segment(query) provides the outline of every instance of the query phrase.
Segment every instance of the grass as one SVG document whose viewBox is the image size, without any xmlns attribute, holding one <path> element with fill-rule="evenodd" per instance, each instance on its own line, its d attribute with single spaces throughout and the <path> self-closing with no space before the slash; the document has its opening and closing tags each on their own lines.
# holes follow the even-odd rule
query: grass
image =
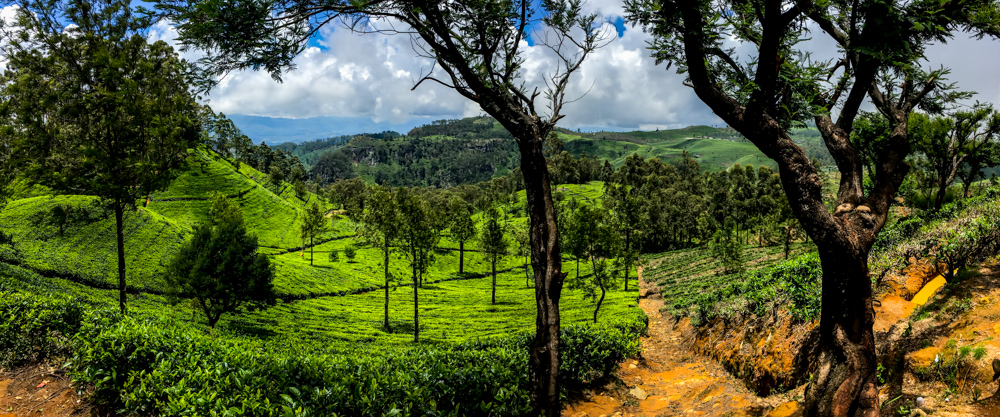
<svg viewBox="0 0 1000 417">
<path fill-rule="evenodd" d="M 243 164 L 239 168 L 205 150 L 193 150 L 184 170 L 165 191 L 151 195 L 148 204 L 125 218 L 127 284 L 138 292 L 129 295 L 130 310 L 138 314 L 171 318 L 204 329 L 203 319 L 185 302 L 175 306 L 158 294 L 164 290 L 162 277 L 164 266 L 190 234 L 194 225 L 206 220 L 211 192 L 225 193 L 240 202 L 249 230 L 258 236 L 261 249 L 276 267 L 275 287 L 283 302 L 267 310 L 228 316 L 219 324 L 217 331 L 277 341 L 309 341 L 358 348 L 358 344 L 393 345 L 412 341 L 413 303 L 409 265 L 400 253 L 393 253 L 390 261 L 392 334 L 382 331 L 384 284 L 381 251 L 354 242 L 355 224 L 340 215 L 331 215 L 332 231 L 318 239 L 311 266 L 309 249 L 303 251 L 299 231 L 304 208 L 318 199 L 313 193 L 300 200 L 287 183 L 275 194 L 261 173 Z M 13 235 L 14 245 L 0 245 L 0 278 L 0 287 L 69 294 L 99 305 L 114 307 L 117 301 L 117 258 L 114 220 L 96 208 L 88 209 L 90 217 L 70 222 L 61 234 L 55 226 L 38 222 L 39 213 L 46 213 L 59 203 L 88 208 L 97 201 L 95 197 L 42 195 L 14 200 L 0 212 L 0 231 Z M 489 303 L 489 264 L 473 242 L 466 242 L 465 274 L 458 274 L 458 243 L 451 241 L 445 232 L 420 293 L 421 331 L 430 343 L 446 343 L 534 329 L 534 288 L 527 288 L 523 257 L 509 256 L 500 261 L 496 306 Z M 593 300 L 583 300 L 583 293 L 564 289 L 561 308 L 564 324 L 592 322 Z M 601 308 L 601 321 L 624 315 L 631 318 L 638 311 L 635 301 L 637 291 L 610 290 Z M 601 196 L 603 183 L 559 186 L 564 197 L 593 202 Z M 511 226 L 526 223 L 523 210 L 509 209 Z M 358 246 L 356 259 L 349 263 L 342 253 L 348 244 Z M 576 263 L 565 259 L 563 271 L 575 275 Z M 341 254 L 337 261 L 330 261 L 329 252 L 336 250 Z M 580 274 L 591 273 L 584 262 Z M 524 205 L 523 190 L 516 205 Z"/>
<path fill-rule="evenodd" d="M 682 157 L 684 151 L 690 152 L 706 171 L 721 171 L 736 163 L 756 166 L 767 165 L 776 170 L 776 164 L 770 159 L 766 157 L 751 143 L 735 141 L 735 134 L 726 130 L 702 126 L 695 126 L 691 128 L 653 132 L 645 132 L 577 134 L 561 132 L 556 133 L 565 143 L 566 150 L 577 157 L 584 151 L 599 158 L 608 158 L 614 166 L 621 166 L 627 157 L 635 153 L 646 159 L 659 158 L 668 162 Z"/>
</svg>

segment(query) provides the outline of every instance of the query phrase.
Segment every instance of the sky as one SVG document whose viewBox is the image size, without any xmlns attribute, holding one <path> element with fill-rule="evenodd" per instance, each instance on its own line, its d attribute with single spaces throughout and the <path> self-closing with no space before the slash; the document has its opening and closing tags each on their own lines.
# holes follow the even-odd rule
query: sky
<svg viewBox="0 0 1000 417">
<path fill-rule="evenodd" d="M 242 116 L 238 122 L 253 139 L 258 126 L 287 126 L 292 123 L 303 127 L 291 140 L 386 130 L 406 131 L 410 127 L 436 120 L 483 115 L 478 106 L 444 86 L 426 82 L 413 90 L 414 83 L 431 67 L 431 61 L 417 57 L 407 35 L 357 34 L 336 25 L 328 25 L 318 33 L 307 50 L 296 58 L 297 69 L 283 75 L 284 83 L 275 82 L 266 72 L 243 71 L 230 74 L 205 98 L 215 111 Z M 638 28 L 607 23 L 604 28 L 618 37 L 607 46 L 596 51 L 571 81 L 568 98 L 579 99 L 567 105 L 560 126 L 571 129 L 596 130 L 648 130 L 704 124 L 719 126 L 722 122 L 695 95 L 691 89 L 682 85 L 683 76 L 656 64 L 646 48 L 650 37 Z M 977 41 L 962 34 L 947 44 L 930 46 L 926 66 L 933 67 L 944 65 L 952 68 L 951 78 L 964 90 L 979 91 L 973 99 L 1000 105 L 1000 41 L 987 40 Z M 543 47 L 525 45 L 524 79 L 528 85 L 539 85 L 544 74 L 552 71 L 556 63 Z M 610 21 L 620 20 L 623 13 L 621 0 L 590 0 L 584 7 Z M 149 38 L 176 44 L 176 33 L 168 22 L 159 22 L 150 32 Z M 830 56 L 836 49 L 825 35 L 818 33 L 808 47 L 819 56 Z M 196 50 L 183 54 L 190 59 L 199 57 Z"/>
</svg>

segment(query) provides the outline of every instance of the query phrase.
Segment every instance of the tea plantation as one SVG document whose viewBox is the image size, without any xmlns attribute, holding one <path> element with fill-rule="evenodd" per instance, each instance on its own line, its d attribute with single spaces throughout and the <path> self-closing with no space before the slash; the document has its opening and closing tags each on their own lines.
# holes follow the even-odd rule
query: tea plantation
<svg viewBox="0 0 1000 417">
<path fill-rule="evenodd" d="M 465 273 L 458 274 L 458 246 L 445 231 L 419 292 L 421 343 L 413 344 L 413 298 L 409 264 L 395 252 L 390 263 L 390 333 L 383 330 L 384 287 L 380 252 L 356 241 L 356 225 L 345 217 L 330 211 L 331 230 L 317 238 L 315 247 L 304 250 L 299 231 L 307 205 L 322 200 L 310 192 L 298 197 L 287 183 L 274 188 L 261 173 L 245 165 L 237 166 L 202 148 L 191 152 L 184 170 L 166 191 L 151 195 L 126 217 L 125 227 L 129 317 L 116 312 L 117 260 L 114 223 L 92 197 L 51 195 L 36 187 L 15 196 L 0 213 L 0 232 L 10 238 L 0 244 L 0 311 L 6 313 L 0 327 L 3 368 L 40 360 L 64 361 L 94 403 L 123 414 L 200 415 L 520 415 L 528 413 L 527 345 L 534 328 L 535 294 L 526 276 L 523 257 L 507 256 L 498 264 L 497 304 L 490 304 L 489 263 L 473 241 L 465 244 Z M 276 305 L 259 311 L 226 315 L 213 330 L 207 327 L 202 313 L 186 301 L 171 305 L 165 295 L 164 269 L 198 223 L 207 220 L 210 193 L 219 192 L 240 203 L 247 226 L 275 267 Z M 629 292 L 611 288 L 600 310 L 600 324 L 592 324 L 594 303 L 580 292 L 564 288 L 561 303 L 566 387 L 583 384 L 639 350 L 638 336 L 645 331 L 645 316 L 637 309 L 635 285 Z M 561 196 L 590 202 L 600 197 L 601 183 L 560 187 Z M 355 259 L 330 259 L 331 250 L 342 254 L 349 245 L 358 247 Z M 576 263 L 565 260 L 564 271 L 574 275 Z M 511 217 L 510 225 L 528 221 L 523 217 Z M 584 262 L 580 274 L 591 273 Z"/>
</svg>

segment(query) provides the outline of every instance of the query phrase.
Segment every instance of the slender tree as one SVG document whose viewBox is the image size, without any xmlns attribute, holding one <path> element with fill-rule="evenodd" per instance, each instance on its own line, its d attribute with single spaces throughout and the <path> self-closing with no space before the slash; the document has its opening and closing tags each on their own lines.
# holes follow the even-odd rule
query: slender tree
<svg viewBox="0 0 1000 417">
<path fill-rule="evenodd" d="M 530 368 L 533 387 L 532 400 L 536 413 L 555 417 L 561 413 L 559 382 L 559 300 L 564 277 L 549 174 L 543 152 L 543 143 L 563 115 L 568 83 L 589 56 L 613 37 L 597 23 L 596 16 L 582 13 L 581 0 L 501 0 L 437 2 L 372 0 L 319 2 L 299 0 L 263 4 L 233 0 L 158 0 L 157 8 L 178 25 L 181 42 L 211 52 L 202 62 L 214 75 L 247 68 L 268 70 L 274 78 L 293 66 L 293 60 L 319 28 L 341 16 L 350 18 L 357 30 L 372 30 L 371 19 L 387 18 L 406 26 L 420 55 L 434 61 L 437 69 L 422 76 L 415 87 L 426 81 L 439 83 L 457 91 L 499 122 L 513 136 L 519 148 L 531 228 L 532 259 L 536 298 L 536 333 L 530 348 Z M 549 48 L 554 53 L 558 68 L 543 77 L 547 87 L 540 91 L 524 84 L 521 71 L 529 28 L 544 28 L 532 37 L 535 47 Z M 541 95 L 547 102 L 546 111 L 536 106 Z"/>
<path fill-rule="evenodd" d="M 314 241 L 316 237 L 321 235 L 330 231 L 330 222 L 325 216 L 324 211 L 316 201 L 305 210 L 303 218 L 303 222 L 300 228 L 300 236 L 303 241 L 303 246 L 306 247 L 306 241 L 308 238 L 308 245 L 310 249 L 310 265 L 313 265 L 314 249 Z"/>
<path fill-rule="evenodd" d="M 187 149 L 195 146 L 200 138 L 194 96 L 190 93 L 186 65 L 165 42 L 147 43 L 144 32 L 149 20 L 135 17 L 127 3 L 101 0 L 39 1 L 19 2 L 15 24 L 2 27 L 3 42 L 2 53 L 6 66 L 0 85 L 4 126 L 0 131 L 0 152 L 8 155 L 0 171 L 15 173 L 60 192 L 97 196 L 115 215 L 117 243 L 119 301 L 122 312 L 126 311 L 126 277 L 124 223 L 126 213 L 135 210 L 137 199 L 167 186 L 174 170 L 187 159 Z"/>
<path fill-rule="evenodd" d="M 916 64 L 931 41 L 946 40 L 955 30 L 966 29 L 980 36 L 999 34 L 997 1 L 873 0 L 815 2 L 770 0 L 743 3 L 720 0 L 626 0 L 627 19 L 640 24 L 653 34 L 652 55 L 660 62 L 676 65 L 698 97 L 729 125 L 777 163 L 783 188 L 798 220 L 817 245 L 823 270 L 822 303 L 817 371 L 806 390 L 804 403 L 807 416 L 878 415 L 878 399 L 871 285 L 867 264 L 868 254 L 908 169 L 904 159 L 909 154 L 908 117 L 917 106 L 939 111 L 937 96 L 949 92 L 942 80 L 948 71 L 924 71 Z M 877 154 L 872 190 L 864 192 L 862 164 L 859 153 L 849 140 L 853 124 L 867 96 L 891 128 L 885 149 Z M 841 174 L 834 212 L 824 205 L 820 174 L 800 146 L 791 139 L 788 130 L 806 119 L 813 119 Z M 839 45 L 840 58 L 824 62 L 811 60 L 801 42 L 815 26 Z M 747 49 L 727 47 L 734 41 Z"/>
<path fill-rule="evenodd" d="M 387 332 L 391 331 L 389 316 L 389 294 L 392 277 L 389 270 L 390 260 L 390 254 L 399 237 L 400 231 L 400 217 L 394 191 L 390 188 L 383 185 L 373 187 L 367 199 L 368 202 L 361 217 L 359 236 L 364 242 L 378 248 L 382 252 L 385 282 L 384 286 L 385 294 L 384 328 Z M 351 252 L 346 251 L 349 261 L 353 261 Z"/>
<path fill-rule="evenodd" d="M 506 228 L 504 215 L 498 207 L 494 206 L 484 211 L 483 223 L 479 238 L 479 244 L 480 250 L 488 256 L 491 263 L 492 282 L 491 303 L 496 305 L 496 287 L 497 273 L 496 264 L 506 255 L 509 244 L 505 237 Z"/>
<path fill-rule="evenodd" d="M 437 244 L 440 236 L 433 226 L 433 220 L 430 205 L 411 189 L 401 188 L 396 192 L 396 203 L 399 213 L 399 240 L 405 256 L 409 261 L 411 266 L 414 309 L 414 342 L 419 342 L 419 295 L 420 277 L 428 269 L 430 259 L 429 254 Z"/>
<path fill-rule="evenodd" d="M 642 204 L 637 187 L 631 187 L 624 185 L 616 185 L 612 183 L 606 183 L 604 195 L 610 211 L 612 225 L 617 235 L 622 237 L 622 244 L 616 247 L 616 256 L 623 265 L 624 283 L 624 290 L 628 292 L 629 273 L 638 259 L 638 243 L 635 235 L 641 232 L 641 208 Z"/>
<path fill-rule="evenodd" d="M 609 259 L 621 250 L 617 247 L 623 243 L 615 231 L 614 227 L 609 221 L 606 209 L 600 206 L 586 205 L 581 205 L 572 212 L 570 222 L 579 230 L 587 232 L 579 234 L 582 251 L 581 255 L 591 262 L 591 274 L 581 276 L 577 274 L 575 278 L 569 280 L 568 284 L 571 289 L 583 290 L 585 298 L 595 299 L 595 307 L 593 317 L 594 323 L 598 323 L 598 314 L 606 295 L 606 291 L 612 286 L 618 284 L 617 276 L 610 264 Z M 625 267 L 624 263 L 618 261 L 618 266 Z"/>
<path fill-rule="evenodd" d="M 459 271 L 460 274 L 464 273 L 464 259 L 465 243 L 472 239 L 476 236 L 476 232 L 475 225 L 471 217 L 471 206 L 462 200 L 456 198 L 450 203 L 454 206 L 452 210 L 454 219 L 450 229 L 453 238 L 458 241 L 460 254 Z"/>
</svg>

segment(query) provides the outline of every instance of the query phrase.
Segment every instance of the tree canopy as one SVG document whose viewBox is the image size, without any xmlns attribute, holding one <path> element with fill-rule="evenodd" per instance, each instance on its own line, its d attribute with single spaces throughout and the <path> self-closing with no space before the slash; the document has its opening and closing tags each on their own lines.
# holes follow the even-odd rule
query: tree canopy
<svg viewBox="0 0 1000 417">
<path fill-rule="evenodd" d="M 194 305 L 201 309 L 207 320 L 209 326 L 213 327 L 224 314 L 274 304 L 276 296 L 273 289 L 274 268 L 267 256 L 258 252 L 257 238 L 247 231 L 240 208 L 236 203 L 218 193 L 211 198 L 209 221 L 196 226 L 192 238 L 180 248 L 167 267 L 166 281 L 170 298 L 176 302 L 182 298 L 192 298 Z"/>
<path fill-rule="evenodd" d="M 29 1 L 20 3 L 14 24 L 2 27 L 4 42 L 2 53 L 7 62 L 0 84 L 3 126 L 0 130 L 0 157 L 7 158 L 0 171 L 13 172 L 60 192 L 97 196 L 114 211 L 117 225 L 120 307 L 125 312 L 126 288 L 123 223 L 124 211 L 135 209 L 138 199 L 166 186 L 172 178 L 171 173 L 186 160 L 188 150 L 200 140 L 196 101 L 189 87 L 189 68 L 166 42 L 147 43 L 144 31 L 150 20 L 135 16 L 127 3 L 108 0 Z"/>
</svg>

